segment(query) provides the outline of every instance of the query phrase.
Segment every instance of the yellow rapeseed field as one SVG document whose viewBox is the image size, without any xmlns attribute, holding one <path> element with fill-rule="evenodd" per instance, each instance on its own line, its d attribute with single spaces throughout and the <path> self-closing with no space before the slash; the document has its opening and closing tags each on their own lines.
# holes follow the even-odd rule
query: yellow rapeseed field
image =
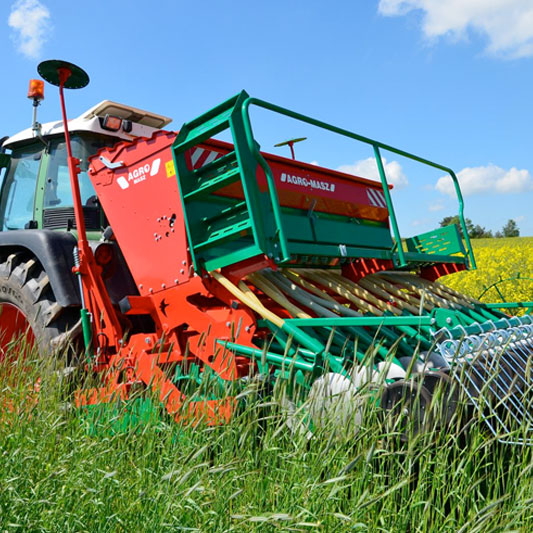
<svg viewBox="0 0 533 533">
<path fill-rule="evenodd" d="M 443 277 L 439 281 L 459 291 L 476 298 L 482 295 L 481 300 L 485 302 L 516 301 L 533 301 L 533 237 L 519 237 L 511 238 L 476 239 L 472 241 L 478 269 Z M 496 282 L 510 278 L 515 278 L 519 275 L 523 279 L 504 281 L 482 294 L 486 289 Z"/>
</svg>

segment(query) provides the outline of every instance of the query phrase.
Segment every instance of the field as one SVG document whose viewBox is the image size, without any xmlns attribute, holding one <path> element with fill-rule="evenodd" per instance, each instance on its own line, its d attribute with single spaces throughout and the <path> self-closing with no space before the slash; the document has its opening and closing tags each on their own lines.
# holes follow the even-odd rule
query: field
<svg viewBox="0 0 533 533">
<path fill-rule="evenodd" d="M 441 432 L 432 425 L 430 430 L 401 443 L 393 420 L 383 421 L 378 411 L 367 403 L 363 425 L 347 424 L 342 428 L 326 428 L 309 441 L 304 433 L 293 433 L 288 429 L 284 412 L 279 408 L 282 390 L 267 404 L 250 389 L 243 409 L 230 424 L 220 427 L 181 427 L 159 415 L 117 432 L 117 424 L 125 415 L 118 408 L 104 416 L 83 417 L 69 404 L 67 392 L 54 374 L 38 366 L 33 371 L 44 377 L 37 407 L 20 384 L 30 378 L 26 368 L 14 388 L 6 378 L 0 385 L 3 397 L 11 397 L 10 408 L 3 407 L 0 425 L 0 531 L 117 531 L 272 532 L 276 531 L 387 532 L 471 532 L 531 531 L 533 527 L 533 464 L 532 449 L 499 445 L 473 418 L 466 433 L 455 427 Z"/>
<path fill-rule="evenodd" d="M 481 300 L 487 302 L 501 302 L 502 298 L 506 301 L 533 301 L 533 237 L 523 237 L 521 238 L 509 238 L 477 239 L 472 241 L 478 269 L 474 271 L 460 273 L 441 278 L 440 281 L 459 291 L 477 298 L 488 288 Z M 489 287 L 501 279 L 515 278 L 519 275 L 522 279 L 512 279 L 501 283 L 496 287 Z"/>
<path fill-rule="evenodd" d="M 292 432 L 287 425 L 287 415 L 281 407 L 284 390 L 277 390 L 273 398 L 263 399 L 252 386 L 243 394 L 243 408 L 226 427 L 180 426 L 158 412 L 141 423 L 133 421 L 125 428 L 117 428 L 129 412 L 123 405 L 89 418 L 73 408 L 67 386 L 41 361 L 26 365 L 0 377 L 1 412 L 0 419 L 0 532 L 50 531 L 135 532 L 141 531 L 234 532 L 314 531 L 325 532 L 425 532 L 476 533 L 533 531 L 533 449 L 500 445 L 473 416 L 467 426 L 458 419 L 446 432 L 433 423 L 427 431 L 401 442 L 393 420 L 384 421 L 381 412 L 367 401 L 361 426 L 351 423 L 325 428 L 309 441 L 305 433 Z M 533 238 L 475 241 L 479 271 L 452 276 L 445 282 L 476 297 L 501 276 L 533 275 Z M 532 286 L 505 285 L 505 299 L 533 300 Z M 34 404 L 28 388 L 36 375 L 43 377 L 38 405 Z M 497 301 L 498 293 L 483 299 Z"/>
</svg>

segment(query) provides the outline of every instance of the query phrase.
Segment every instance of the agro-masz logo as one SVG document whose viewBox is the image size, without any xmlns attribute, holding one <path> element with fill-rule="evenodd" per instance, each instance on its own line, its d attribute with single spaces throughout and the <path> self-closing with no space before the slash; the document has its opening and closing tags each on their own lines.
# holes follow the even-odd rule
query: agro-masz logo
<svg viewBox="0 0 533 533">
<path fill-rule="evenodd" d="M 296 185 L 314 189 L 327 191 L 331 192 L 335 192 L 335 184 L 319 180 L 292 175 L 286 173 L 282 173 L 280 179 L 282 183 L 290 183 Z"/>
<path fill-rule="evenodd" d="M 142 166 L 138 167 L 131 172 L 128 173 L 128 177 L 123 176 L 117 177 L 117 182 L 121 189 L 126 189 L 130 186 L 130 182 L 133 182 L 133 185 L 145 180 L 148 175 L 153 176 L 157 174 L 160 167 L 161 160 L 162 159 L 158 158 L 153 161 L 151 165 L 147 163 Z"/>
</svg>

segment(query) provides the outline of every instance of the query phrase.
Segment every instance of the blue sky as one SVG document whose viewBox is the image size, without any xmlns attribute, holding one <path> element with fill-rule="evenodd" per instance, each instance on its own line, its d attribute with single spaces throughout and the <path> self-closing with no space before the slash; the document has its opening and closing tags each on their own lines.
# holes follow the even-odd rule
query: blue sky
<svg viewBox="0 0 533 533">
<path fill-rule="evenodd" d="M 0 45 L 2 50 L 1 135 L 13 134 L 31 124 L 31 104 L 26 98 L 28 80 L 36 75 L 36 66 L 42 59 L 59 58 L 79 64 L 92 76 L 88 88 L 68 93 L 68 112 L 72 118 L 103 99 L 111 99 L 173 117 L 173 129 L 243 89 L 253 95 L 406 150 L 454 168 L 463 185 L 467 216 L 488 229 L 499 230 L 509 218 L 515 218 L 523 235 L 533 235 L 533 111 L 531 98 L 533 77 L 533 5 L 531 0 L 331 0 L 271 0 L 267 2 L 154 0 L 150 2 L 116 0 L 81 2 L 53 0 L 3 0 L 0 10 Z M 431 230 L 445 216 L 457 213 L 457 205 L 442 174 L 386 153 L 388 177 L 397 185 L 393 194 L 403 236 Z M 288 156 L 288 150 L 272 148 L 275 143 L 292 137 L 307 136 L 308 140 L 296 146 L 297 158 L 373 177 L 375 170 L 367 148 L 264 113 L 254 114 L 257 138 L 264 150 Z M 41 122 L 59 118 L 59 106 L 55 88 L 46 86 L 46 100 L 39 109 Z"/>
</svg>

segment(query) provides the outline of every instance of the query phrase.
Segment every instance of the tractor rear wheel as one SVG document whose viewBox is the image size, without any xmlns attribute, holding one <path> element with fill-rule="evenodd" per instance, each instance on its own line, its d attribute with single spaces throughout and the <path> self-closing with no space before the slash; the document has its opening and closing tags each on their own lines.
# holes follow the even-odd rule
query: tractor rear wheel
<svg viewBox="0 0 533 533">
<path fill-rule="evenodd" d="M 74 309 L 66 309 L 59 305 L 54 296 L 46 271 L 36 258 L 27 252 L 22 251 L 9 254 L 0 258 L 0 361 L 5 356 L 6 350 L 25 335 L 28 343 L 36 344 L 41 353 L 46 353 L 66 345 L 71 338 L 79 328 L 79 313 Z"/>
</svg>

